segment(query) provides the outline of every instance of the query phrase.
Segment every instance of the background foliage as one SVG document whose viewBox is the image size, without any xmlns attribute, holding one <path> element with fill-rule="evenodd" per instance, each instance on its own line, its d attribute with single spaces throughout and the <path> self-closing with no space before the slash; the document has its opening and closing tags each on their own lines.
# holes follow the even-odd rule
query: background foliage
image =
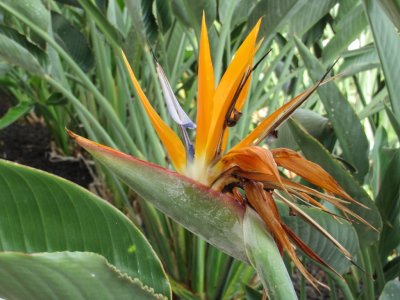
<svg viewBox="0 0 400 300">
<path fill-rule="evenodd" d="M 393 289 L 398 291 L 398 283 L 391 281 L 399 276 L 400 264 L 399 250 L 400 240 L 400 86 L 397 81 L 400 76 L 400 0 L 200 0 L 95 0 L 2 0 L 0 4 L 0 88 L 13 96 L 13 107 L 0 120 L 0 129 L 33 112 L 42 117 L 51 130 L 59 148 L 67 155 L 77 152 L 63 129 L 68 127 L 92 139 L 144 159 L 168 167 L 165 153 L 143 109 L 135 98 L 119 53 L 120 46 L 126 52 L 143 88 L 164 120 L 174 127 L 168 116 L 157 79 L 150 47 L 160 61 L 184 109 L 195 119 L 197 56 L 201 15 L 204 10 L 209 28 L 214 68 L 218 80 L 244 36 L 259 18 L 263 17 L 261 36 L 265 39 L 259 51 L 260 56 L 271 48 L 271 53 L 254 74 L 250 95 L 239 124 L 231 130 L 229 144 L 235 143 L 266 115 L 319 79 L 329 66 L 338 58 L 333 75 L 339 74 L 338 79 L 321 87 L 294 116 L 293 120 L 280 127 L 277 139 L 268 140 L 270 147 L 287 147 L 302 151 L 307 158 L 317 162 L 330 172 L 353 197 L 374 207 L 370 212 L 358 211 L 379 228 L 382 217 L 382 232 L 365 231 L 360 225 L 354 224 L 359 240 L 352 238 L 351 229 L 341 229 L 357 255 L 357 262 L 365 272 L 353 267 L 345 266 L 345 281 L 329 273 L 328 284 L 339 289 L 347 299 L 357 298 L 372 299 L 379 294 L 385 300 Z M 182 298 L 227 299 L 234 297 L 258 297 L 257 291 L 261 286 L 252 268 L 222 253 L 173 222 L 133 193 L 110 172 L 96 164 L 96 175 L 110 192 L 112 203 L 138 225 L 159 257 L 166 272 L 174 294 Z M 299 297 L 305 297 L 304 281 L 300 286 Z M 310 236 L 310 243 L 320 244 L 318 237 Z M 333 288 L 330 297 L 337 297 Z"/>
</svg>

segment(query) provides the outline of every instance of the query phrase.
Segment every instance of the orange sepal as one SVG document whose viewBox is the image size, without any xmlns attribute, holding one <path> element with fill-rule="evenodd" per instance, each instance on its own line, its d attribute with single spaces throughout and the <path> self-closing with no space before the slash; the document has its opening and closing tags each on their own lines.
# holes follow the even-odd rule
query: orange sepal
<svg viewBox="0 0 400 300">
<path fill-rule="evenodd" d="M 209 128 L 213 112 L 213 99 L 215 87 L 214 86 L 214 73 L 211 55 L 207 29 L 204 13 L 203 12 L 201 32 L 199 47 L 198 79 L 197 113 L 197 117 L 196 121 L 197 125 L 195 149 L 196 156 L 202 156 L 206 146 L 209 133 Z"/>
<path fill-rule="evenodd" d="M 182 142 L 175 132 L 163 121 L 151 105 L 139 84 L 127 59 L 124 53 L 121 51 L 124 62 L 126 67 L 128 71 L 133 84 L 136 90 L 140 100 L 145 109 L 147 114 L 150 119 L 153 126 L 166 149 L 169 157 L 172 163 L 177 171 L 182 171 L 186 164 L 186 153 L 185 148 Z"/>
<path fill-rule="evenodd" d="M 239 48 L 225 73 L 215 91 L 213 99 L 213 115 L 209 133 L 206 152 L 207 160 L 212 160 L 217 153 L 219 147 L 222 142 L 222 139 L 226 115 L 231 104 L 232 99 L 246 72 L 251 67 L 255 52 L 256 46 L 256 41 L 261 23 L 261 19 L 260 19 Z"/>
<path fill-rule="evenodd" d="M 291 243 L 288 235 L 282 225 L 282 221 L 271 193 L 265 191 L 263 185 L 260 183 L 252 181 L 248 181 L 244 186 L 245 193 L 249 202 L 257 212 L 265 223 L 267 229 L 279 246 L 277 247 L 284 249 L 296 266 L 307 280 L 317 289 L 317 284 L 321 284 L 309 273 L 299 259 Z"/>
<path fill-rule="evenodd" d="M 280 166 L 300 176 L 309 182 L 327 191 L 327 192 L 335 194 L 347 200 L 354 201 L 340 186 L 333 177 L 317 164 L 310 161 L 301 156 L 300 154 L 292 150 L 285 148 L 279 148 L 271 150 L 273 155 L 275 162 Z"/>
</svg>

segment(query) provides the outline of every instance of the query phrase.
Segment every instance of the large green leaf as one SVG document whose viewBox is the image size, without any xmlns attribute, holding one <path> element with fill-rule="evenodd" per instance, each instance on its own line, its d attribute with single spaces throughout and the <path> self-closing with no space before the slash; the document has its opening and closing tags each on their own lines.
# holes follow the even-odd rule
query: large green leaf
<svg viewBox="0 0 400 300">
<path fill-rule="evenodd" d="M 378 1 L 372 0 L 363 0 L 366 15 L 367 15 L 372 31 L 384 74 L 387 87 L 393 111 L 397 118 L 400 119 L 400 86 L 398 82 L 400 71 L 400 58 L 397 54 L 400 48 L 400 38 L 392 23 L 382 9 Z"/>
<path fill-rule="evenodd" d="M 261 35 L 266 37 L 270 37 L 284 25 L 290 22 L 295 14 L 306 4 L 307 0 L 261 0 L 254 8 L 251 12 L 248 18 L 249 25 L 254 25 L 262 16 L 263 20 L 261 30 Z"/>
<path fill-rule="evenodd" d="M 380 254 L 382 258 L 387 257 L 400 243 L 400 149 L 396 149 L 396 152 L 388 164 L 387 168 L 381 182 L 379 192 L 376 198 L 376 203 L 381 213 L 383 221 L 383 228 L 379 245 L 380 249 Z"/>
<path fill-rule="evenodd" d="M 348 271 L 351 264 L 329 240 L 323 236 L 323 234 L 316 230 L 300 217 L 291 215 L 287 206 L 278 202 L 278 207 L 283 220 L 307 245 L 327 263 L 334 268 L 337 272 L 342 274 Z M 333 236 L 352 256 L 354 260 L 359 250 L 359 243 L 356 231 L 350 223 L 344 220 L 337 220 L 318 209 L 302 206 L 300 206 L 302 210 L 318 223 L 323 228 Z"/>
<path fill-rule="evenodd" d="M 360 182 L 364 182 L 364 177 L 367 173 L 369 168 L 368 153 L 369 146 L 365 133 L 357 116 L 350 104 L 340 91 L 334 82 L 330 82 L 318 88 L 317 92 L 325 108 L 327 115 L 331 122 L 342 149 L 344 158 L 356 168 L 357 172 L 355 175 Z M 316 81 L 320 80 L 325 71 L 322 65 L 312 54 L 300 40 L 296 39 L 296 45 L 312 79 Z"/>
<path fill-rule="evenodd" d="M 48 27 L 50 23 L 50 13 L 43 4 L 42 0 L 17 0 L 19 1 L 11 0 L 2 0 L 3 3 L 13 8 L 19 12 L 38 26 L 43 30 L 47 31 Z"/>
<path fill-rule="evenodd" d="M 0 160 L 0 251 L 16 251 L 32 253 L 38 252 L 73 251 L 85 251 L 94 252 L 102 255 L 114 266 L 131 277 L 140 281 L 146 286 L 153 288 L 156 293 L 170 297 L 170 287 L 160 262 L 152 249 L 140 231 L 120 212 L 106 202 L 80 187 L 67 181 L 47 173 L 2 160 Z"/>
<path fill-rule="evenodd" d="M 7 111 L 5 115 L 3 115 L 0 119 L 0 130 L 6 127 L 14 122 L 23 116 L 32 108 L 33 104 L 29 102 L 21 102 L 17 105 L 12 107 Z"/>
<path fill-rule="evenodd" d="M 290 31 L 298 36 L 300 36 L 310 29 L 314 25 L 323 17 L 328 13 L 332 6 L 336 4 L 337 0 L 316 1 L 312 0 L 308 0 L 306 4 L 294 15 L 290 22 Z M 304 16 L 308 16 L 305 18 Z"/>
<path fill-rule="evenodd" d="M 379 0 L 380 3 L 385 12 L 396 26 L 399 31 L 400 29 L 400 0 Z"/>
<path fill-rule="evenodd" d="M 397 280 L 394 280 L 387 282 L 380 296 L 379 295 L 379 300 L 395 300 L 399 299 L 400 295 L 400 282 Z"/>
<path fill-rule="evenodd" d="M 180 21 L 188 27 L 193 27 L 199 34 L 200 30 L 201 18 L 204 11 L 208 23 L 211 24 L 217 17 L 217 1 L 211 0 L 199 0 L 195 1 L 187 0 L 172 0 L 172 6 L 174 14 L 178 17 Z"/>
<path fill-rule="evenodd" d="M 368 70 L 374 68 L 376 68 L 380 66 L 379 58 L 374 46 L 372 45 L 368 45 L 359 49 L 345 52 L 341 55 L 344 59 L 343 63 L 340 66 L 339 73 L 341 73 L 345 76 L 351 76 L 362 71 Z"/>
<path fill-rule="evenodd" d="M 346 49 L 350 43 L 354 41 L 367 26 L 367 21 L 363 9 L 362 5 L 358 5 L 349 11 L 340 21 L 335 28 L 335 34 L 333 37 L 325 47 L 323 51 L 323 59 L 325 62 L 329 62 L 338 58 L 342 51 Z"/>
<path fill-rule="evenodd" d="M 243 227 L 243 233 L 246 251 L 251 263 L 256 270 L 270 299 L 283 299 L 281 300 L 297 299 L 295 291 L 290 277 L 287 271 L 280 253 L 273 238 L 266 230 L 262 220 L 259 217 L 252 208 L 247 208 L 244 216 Z"/>
<path fill-rule="evenodd" d="M 107 38 L 110 43 L 119 48 L 123 40 L 121 32 L 116 28 L 108 21 L 106 16 L 101 9 L 100 9 L 90 0 L 78 0 L 81 5 L 85 10 L 88 15 L 95 21 L 97 25 L 101 30 L 101 31 Z"/>
<path fill-rule="evenodd" d="M 94 56 L 92 52 L 88 42 L 84 35 L 75 27 L 62 15 L 52 12 L 51 16 L 52 22 L 52 26 L 54 37 L 57 42 L 75 61 L 85 72 L 87 72 L 94 67 Z"/>
<path fill-rule="evenodd" d="M 46 52 L 30 41 L 27 37 L 27 36 L 22 34 L 16 30 L 10 27 L 5 26 L 0 24 L 0 33 L 6 36 L 11 39 L 30 52 L 30 54 L 34 56 L 41 65 L 45 65 L 46 64 L 47 56 Z"/>
<path fill-rule="evenodd" d="M 242 227 L 244 212 L 244 207 L 238 204 L 233 198 L 210 189 L 188 178 L 150 163 L 145 162 L 107 147 L 92 142 L 76 135 L 77 142 L 87 150 L 99 161 L 110 169 L 142 197 L 150 202 L 163 212 L 194 233 L 201 236 L 207 241 L 228 254 L 243 261 L 248 262 L 244 242 Z M 298 233 L 300 238 L 309 241 L 314 238 L 311 249 L 320 254 L 327 263 L 340 272 L 344 271 L 347 265 L 339 251 L 328 249 L 329 245 L 334 246 L 321 235 L 310 225 L 293 218 L 287 218 L 287 224 Z M 353 233 L 346 224 L 342 224 L 333 220 L 331 216 L 322 212 L 310 211 L 327 230 L 332 232 L 335 237 L 353 252 L 357 245 L 357 241 Z M 342 229 L 345 234 L 341 236 L 338 234 Z"/>
<path fill-rule="evenodd" d="M 158 34 L 158 30 L 155 17 L 152 12 L 152 5 L 155 0 L 129 0 L 125 2 L 131 18 L 133 27 L 137 35 L 143 44 L 148 41 L 151 43 L 155 42 Z M 166 12 L 159 12 L 163 14 Z"/>
<path fill-rule="evenodd" d="M 30 254 L 9 252 L 0 254 L 0 296 L 6 299 L 77 299 L 160 299 L 160 295 L 154 294 L 151 289 L 147 288 L 139 281 L 133 279 L 121 273 L 113 266 L 109 264 L 105 258 L 97 254 L 86 252 L 65 252 Z"/>
<path fill-rule="evenodd" d="M 325 145 L 329 146 L 331 140 L 335 141 L 332 126 L 328 118 L 324 117 L 313 111 L 306 109 L 302 109 L 300 108 L 295 111 L 292 116 L 295 120 L 299 122 L 306 130 L 310 134 L 319 141 Z M 279 127 L 278 138 L 272 142 L 272 147 L 275 148 L 283 147 L 284 148 L 289 148 L 294 150 L 298 150 L 298 146 L 294 139 L 292 134 L 288 123 L 284 123 Z"/>
<path fill-rule="evenodd" d="M 306 158 L 317 163 L 325 169 L 328 173 L 332 175 L 347 193 L 355 199 L 369 208 L 367 209 L 355 204 L 351 204 L 347 206 L 360 216 L 370 224 L 375 227 L 376 230 L 380 231 L 382 227 L 382 222 L 377 208 L 366 192 L 347 170 L 345 170 L 341 164 L 331 156 L 331 155 L 325 148 L 294 121 L 290 120 L 292 132 L 299 146 Z M 353 224 L 357 231 L 361 245 L 369 245 L 375 242 L 379 237 L 379 232 L 378 232 L 366 225 L 355 220 Z"/>
<path fill-rule="evenodd" d="M 0 33 L 0 57 L 9 63 L 16 65 L 26 70 L 35 74 L 42 75 L 44 71 L 36 57 L 27 49 L 22 46 L 13 39 L 4 34 Z"/>
</svg>

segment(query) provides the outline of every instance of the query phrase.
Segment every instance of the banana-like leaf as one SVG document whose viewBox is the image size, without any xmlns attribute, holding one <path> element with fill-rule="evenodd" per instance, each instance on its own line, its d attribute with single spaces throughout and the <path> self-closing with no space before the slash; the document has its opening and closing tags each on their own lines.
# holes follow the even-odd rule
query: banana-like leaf
<svg viewBox="0 0 400 300">
<path fill-rule="evenodd" d="M 350 104 L 340 91 L 334 82 L 330 82 L 320 87 L 316 90 L 323 104 L 329 118 L 331 122 L 343 151 L 344 158 L 357 169 L 355 176 L 362 184 L 369 168 L 368 153 L 369 146 L 367 138 L 359 120 L 354 110 Z M 298 49 L 306 67 L 311 77 L 314 81 L 318 81 L 325 72 L 323 65 L 318 60 L 302 42 L 296 38 L 295 41 Z"/>
<path fill-rule="evenodd" d="M 400 0 L 377 0 L 379 1 L 381 6 L 394 24 L 397 28 L 399 31 L 400 29 Z"/>
<path fill-rule="evenodd" d="M 157 295 L 150 289 L 146 287 L 138 280 L 134 280 L 108 263 L 106 259 L 98 254 L 86 252 L 63 252 L 28 254 L 23 253 L 8 252 L 0 254 L 0 297 L 7 299 L 72 299 L 76 300 L 93 299 L 162 299 L 162 295 Z"/>
<path fill-rule="evenodd" d="M 34 23 L 46 32 L 50 23 L 50 13 L 44 5 L 41 0 L 17 0 L 19 1 L 11 0 L 1 0 L 4 4 L 13 8 L 18 11 L 23 15 Z"/>
<path fill-rule="evenodd" d="M 370 245 L 379 239 L 379 233 L 382 228 L 382 221 L 378 209 L 365 191 L 348 171 L 344 169 L 342 165 L 330 155 L 330 153 L 316 140 L 311 136 L 293 120 L 289 120 L 293 135 L 304 155 L 308 159 L 322 166 L 328 173 L 332 175 L 346 192 L 360 203 L 364 204 L 367 208 L 362 207 L 356 204 L 350 204 L 349 207 L 351 209 L 375 228 L 375 230 L 371 227 L 358 221 L 354 221 L 353 225 L 357 231 L 361 245 Z"/>
<path fill-rule="evenodd" d="M 333 247 L 332 243 L 322 235 L 319 231 L 311 229 L 308 223 L 301 218 L 291 215 L 287 206 L 280 202 L 277 203 L 279 211 L 285 224 L 286 224 L 318 255 L 326 261 L 330 265 L 334 267 L 337 272 L 342 274 L 348 271 L 351 265 L 349 261 L 344 257 L 336 247 Z M 350 223 L 344 220 L 340 220 L 340 222 L 331 217 L 329 217 L 318 209 L 302 206 L 301 209 L 306 213 L 335 238 L 352 256 L 354 261 L 359 250 L 359 243 L 356 231 Z"/>
<path fill-rule="evenodd" d="M 52 12 L 51 16 L 52 22 L 52 26 L 55 39 L 60 46 L 69 54 L 82 69 L 86 72 L 90 71 L 94 66 L 94 56 L 91 50 L 88 42 L 85 36 L 62 15 L 54 12 Z"/>
<path fill-rule="evenodd" d="M 170 287 L 161 263 L 153 250 L 141 232 L 119 211 L 111 205 L 82 188 L 68 181 L 44 172 L 2 160 L 0 160 L 0 251 L 14 251 L 31 253 L 44 252 L 73 251 L 87 251 L 97 253 L 105 257 L 108 261 L 122 272 L 134 279 L 140 281 L 146 286 L 153 289 L 155 293 L 170 297 L 171 293 Z"/>
<path fill-rule="evenodd" d="M 341 55 L 344 59 L 343 63 L 340 66 L 338 73 L 344 76 L 351 76 L 357 73 L 371 69 L 376 68 L 380 66 L 379 59 L 378 55 L 374 46 L 371 44 L 355 50 L 347 51 Z"/>
<path fill-rule="evenodd" d="M 25 48 L 14 40 L 8 36 L 0 32 L 0 58 L 11 64 L 16 65 L 26 70 L 35 74 L 42 75 L 44 72 L 39 62 L 35 56 Z"/>
<path fill-rule="evenodd" d="M 337 0 L 328 0 L 324 1 L 308 1 L 293 17 L 290 21 L 290 32 L 298 36 L 302 36 L 306 32 L 319 21 L 327 14 L 328 14 L 330 9 L 337 3 Z M 307 18 L 303 17 L 307 14 Z"/>
<path fill-rule="evenodd" d="M 270 37 L 284 25 L 290 22 L 295 14 L 308 2 L 305 0 L 261 0 L 254 8 L 250 13 L 248 17 L 249 27 L 250 29 L 263 16 L 263 21 L 261 27 L 261 35 L 266 37 Z"/>
<path fill-rule="evenodd" d="M 397 280 L 393 280 L 388 282 L 387 282 L 379 298 L 379 300 L 395 300 L 399 299 L 400 295 L 400 282 Z"/>
<path fill-rule="evenodd" d="M 0 130 L 6 127 L 14 122 L 23 116 L 32 108 L 33 104 L 28 102 L 21 102 L 17 105 L 12 107 L 7 111 L 5 115 L 0 118 Z"/>
<path fill-rule="evenodd" d="M 400 62 L 399 55 L 396 55 L 400 48 L 400 38 L 393 24 L 387 16 L 379 4 L 379 1 L 371 0 L 363 0 L 364 8 L 374 36 L 375 44 L 380 60 L 385 77 L 385 81 L 389 94 L 391 105 L 394 113 L 397 119 L 400 119 L 400 85 L 398 84 L 398 80 L 400 72 Z"/>
<path fill-rule="evenodd" d="M 335 29 L 335 34 L 333 37 L 325 47 L 323 51 L 322 56 L 324 62 L 329 62 L 336 59 L 340 55 L 343 50 L 347 49 L 348 45 L 355 40 L 366 27 L 368 23 L 365 16 L 362 5 L 360 4 L 352 9 L 340 20 Z"/>
<path fill-rule="evenodd" d="M 376 198 L 376 204 L 381 213 L 384 224 L 379 244 L 380 254 L 382 258 L 387 257 L 400 243 L 400 149 L 396 149 L 392 158 L 389 162 L 382 179 L 378 194 Z"/>
<path fill-rule="evenodd" d="M 244 262 L 248 262 L 242 228 L 245 209 L 232 198 L 224 194 L 215 191 L 188 178 L 150 163 L 139 160 L 133 157 L 75 135 L 74 137 L 78 143 L 88 151 L 100 162 L 111 170 L 143 198 L 151 203 L 164 213 L 194 233 L 202 237 L 208 242 L 230 255 Z M 328 245 L 334 246 L 321 235 L 317 234 L 315 229 L 310 225 L 295 218 L 287 218 L 287 225 L 294 231 L 299 234 L 300 239 L 307 241 L 313 239 L 311 248 L 325 261 L 339 272 L 345 271 L 347 266 L 339 252 L 331 251 Z M 354 254 L 358 243 L 355 234 L 345 225 L 333 220 L 331 216 L 325 213 L 315 211 L 313 216 L 317 216 L 318 222 Z M 345 234 L 340 235 L 341 229 Z"/>
</svg>

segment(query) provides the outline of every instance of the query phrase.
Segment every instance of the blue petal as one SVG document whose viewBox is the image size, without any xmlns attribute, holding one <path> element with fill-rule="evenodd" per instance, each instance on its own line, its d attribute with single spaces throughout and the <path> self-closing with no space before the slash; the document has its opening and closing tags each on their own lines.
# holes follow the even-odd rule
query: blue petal
<svg viewBox="0 0 400 300">
<path fill-rule="evenodd" d="M 165 101 L 170 115 L 176 123 L 186 128 L 195 129 L 196 125 L 188 116 L 184 111 L 180 105 L 174 94 L 172 89 L 160 64 L 156 60 L 156 69 L 164 96 Z"/>
</svg>

